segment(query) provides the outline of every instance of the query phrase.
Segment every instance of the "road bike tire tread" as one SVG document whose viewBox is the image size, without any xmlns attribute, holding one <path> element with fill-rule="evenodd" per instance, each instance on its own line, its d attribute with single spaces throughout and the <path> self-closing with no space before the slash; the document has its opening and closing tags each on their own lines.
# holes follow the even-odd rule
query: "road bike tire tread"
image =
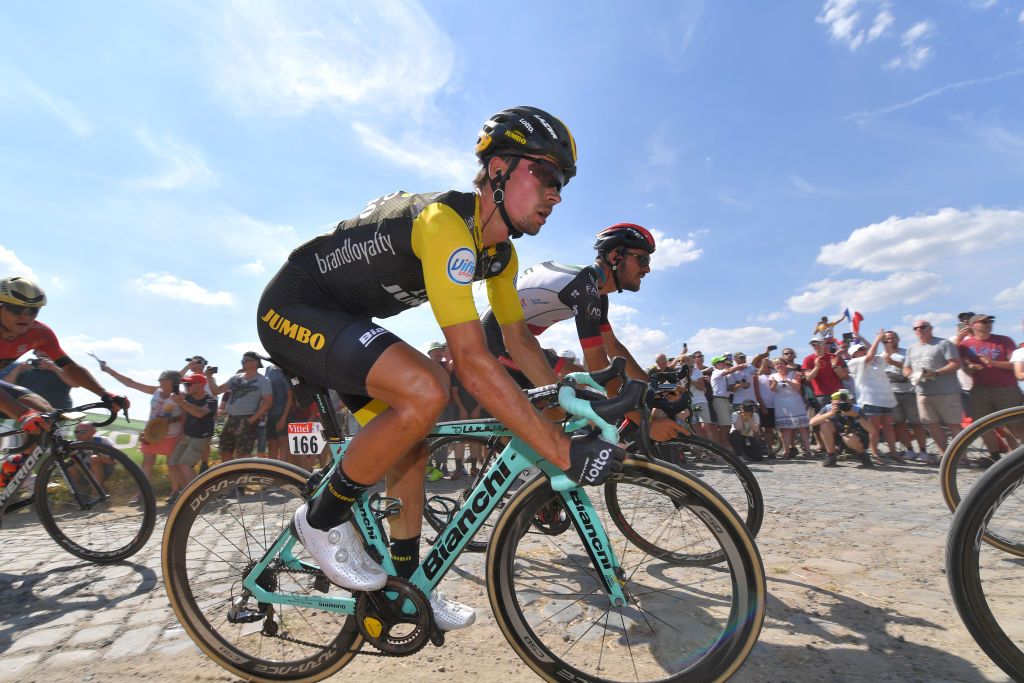
<svg viewBox="0 0 1024 683">
<path fill-rule="evenodd" d="M 269 478 L 277 478 L 292 483 L 300 493 L 310 475 L 306 470 L 289 463 L 256 458 L 245 458 L 231 461 L 215 466 L 200 475 L 187 486 L 169 513 L 162 540 L 161 564 L 167 596 L 175 615 L 189 636 L 205 654 L 222 667 L 247 681 L 303 683 L 322 680 L 332 675 L 351 662 L 364 642 L 351 616 L 347 619 L 344 627 L 330 647 L 309 658 L 307 663 L 292 665 L 294 672 L 275 673 L 278 663 L 256 659 L 231 647 L 231 642 L 214 640 L 202 625 L 206 620 L 194 605 L 185 569 L 176 556 L 187 538 L 191 503 L 200 496 L 209 496 L 219 485 L 216 481 L 248 474 Z M 187 537 L 178 539 L 179 532 Z"/>
<path fill-rule="evenodd" d="M 97 442 L 73 442 L 65 446 L 69 455 L 79 450 L 87 450 L 92 453 L 100 453 L 116 461 L 131 477 L 138 487 L 143 518 L 141 526 L 129 543 L 114 551 L 94 551 L 78 544 L 61 529 L 48 505 L 47 486 L 52 476 L 60 476 L 57 458 L 52 451 L 45 456 L 39 468 L 34 488 L 35 508 L 38 516 L 46 531 L 61 548 L 77 557 L 98 564 L 108 564 L 122 561 L 138 552 L 148 542 L 156 524 L 156 510 L 155 495 L 145 473 L 130 457 L 118 449 Z"/>
<path fill-rule="evenodd" d="M 988 604 L 982 584 L 979 569 L 980 546 L 977 540 L 982 528 L 987 525 L 999 504 L 1010 492 L 1024 481 L 1024 445 L 991 467 L 958 506 L 953 518 L 946 544 L 946 570 L 949 587 L 957 610 L 965 626 L 976 642 L 1001 669 L 1015 680 L 1024 680 L 1024 652 L 1010 639 L 999 625 Z"/>
</svg>

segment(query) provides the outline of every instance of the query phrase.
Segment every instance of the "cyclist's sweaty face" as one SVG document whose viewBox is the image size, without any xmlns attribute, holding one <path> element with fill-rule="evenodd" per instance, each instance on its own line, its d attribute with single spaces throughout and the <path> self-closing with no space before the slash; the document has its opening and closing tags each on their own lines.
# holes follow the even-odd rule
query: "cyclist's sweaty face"
<svg viewBox="0 0 1024 683">
<path fill-rule="evenodd" d="M 0 305 L 0 332 L 5 332 L 10 334 L 19 335 L 27 331 L 35 320 L 39 309 L 28 308 L 26 307 L 22 309 L 17 313 L 12 312 L 11 307 L 4 305 Z"/>
<path fill-rule="evenodd" d="M 619 262 L 617 271 L 619 283 L 623 290 L 639 291 L 642 279 L 650 270 L 650 255 L 643 250 L 631 249 L 625 249 Z"/>
<path fill-rule="evenodd" d="M 528 235 L 536 235 L 544 224 L 556 204 L 561 201 L 558 181 L 561 176 L 560 169 L 549 161 L 527 157 L 521 157 L 506 184 L 505 199 L 506 211 L 518 230 Z"/>
</svg>

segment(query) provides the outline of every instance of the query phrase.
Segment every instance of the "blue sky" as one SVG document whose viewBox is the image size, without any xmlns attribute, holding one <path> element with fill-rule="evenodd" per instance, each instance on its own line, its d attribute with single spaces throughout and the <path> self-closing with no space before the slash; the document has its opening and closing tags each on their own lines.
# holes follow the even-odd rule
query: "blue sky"
<svg viewBox="0 0 1024 683">
<path fill-rule="evenodd" d="M 255 308 L 259 294 L 292 248 L 388 192 L 468 189 L 476 163 L 471 151 L 480 125 L 491 113 L 516 103 L 540 106 L 567 122 L 578 140 L 579 172 L 539 237 L 517 241 L 522 266 L 553 258 L 568 263 L 589 263 L 593 235 L 604 226 L 630 220 L 658 231 L 659 249 L 640 293 L 613 294 L 611 318 L 619 335 L 643 362 L 688 343 L 712 353 L 790 344 L 803 353 L 816 317 L 850 308 L 863 312 L 867 331 L 890 326 L 909 336 L 909 321 L 923 314 L 948 333 L 959 310 L 996 314 L 996 331 L 1022 338 L 1024 199 L 1024 2 L 1003 0 L 586 3 L 520 2 L 499 7 L 459 2 L 168 2 L 3 3 L 0 19 L 0 272 L 35 277 L 51 299 L 42 315 L 74 358 L 92 368 L 91 349 L 122 371 L 146 382 L 198 352 L 228 371 L 256 341 Z M 441 336 L 426 306 L 384 323 L 418 348 Z M 563 322 L 540 338 L 546 347 L 578 348 L 571 324 Z"/>
</svg>

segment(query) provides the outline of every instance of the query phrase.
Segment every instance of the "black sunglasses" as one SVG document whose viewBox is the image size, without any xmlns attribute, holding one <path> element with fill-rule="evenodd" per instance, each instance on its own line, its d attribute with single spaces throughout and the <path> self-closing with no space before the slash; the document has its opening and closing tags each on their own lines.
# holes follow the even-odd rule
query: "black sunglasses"
<svg viewBox="0 0 1024 683">
<path fill-rule="evenodd" d="M 4 304 L 4 308 L 10 311 L 14 315 L 28 314 L 32 317 L 38 316 L 39 307 L 24 306 L 20 306 L 12 304 Z"/>
<path fill-rule="evenodd" d="M 917 331 L 931 328 L 931 324 L 925 324 L 927 325 L 922 325 L 913 327 L 913 330 Z"/>
<path fill-rule="evenodd" d="M 650 265 L 651 258 L 650 254 L 645 253 L 641 252 L 626 252 L 626 255 L 631 256 L 637 259 L 638 264 L 642 267 L 646 267 Z"/>
<path fill-rule="evenodd" d="M 563 171 L 554 164 L 545 160 L 526 157 L 522 157 L 526 164 L 526 168 L 527 172 L 534 176 L 543 187 L 553 188 L 560 193 L 561 189 L 565 184 L 565 176 Z"/>
</svg>

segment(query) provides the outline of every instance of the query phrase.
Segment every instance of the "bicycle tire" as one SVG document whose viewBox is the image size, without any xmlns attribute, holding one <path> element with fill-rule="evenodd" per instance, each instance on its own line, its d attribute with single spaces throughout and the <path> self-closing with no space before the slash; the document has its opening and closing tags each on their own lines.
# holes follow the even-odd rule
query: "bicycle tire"
<svg viewBox="0 0 1024 683">
<path fill-rule="evenodd" d="M 1022 501 L 1013 499 L 1012 494 L 1024 481 L 1024 445 L 990 468 L 969 494 L 964 497 L 954 515 L 946 545 L 946 570 L 949 587 L 957 610 L 965 626 L 982 650 L 1007 674 L 1015 680 L 1024 680 L 1024 651 L 1004 629 L 992 608 L 1007 614 L 1016 623 L 1022 600 L 1019 594 L 1011 598 L 999 593 L 1019 584 L 1019 562 L 1007 562 L 1007 555 L 999 551 L 996 558 L 978 539 L 995 518 L 1002 524 L 1002 517 L 997 517 L 1001 509 L 1014 509 L 1011 519 L 1017 522 L 1014 526 L 1020 528 Z M 983 576 L 994 578 L 990 583 L 992 595 L 986 593 Z M 1016 629 L 1015 636 L 1024 643 L 1024 629 Z"/>
<path fill-rule="evenodd" d="M 671 681 L 682 683 L 725 680 L 738 670 L 755 645 L 764 619 L 767 593 L 763 565 L 751 533 L 727 503 L 707 485 L 666 463 L 629 458 L 621 472 L 613 476 L 621 493 L 629 486 L 637 508 L 644 510 L 650 524 L 668 528 L 697 526 L 726 552 L 725 566 L 694 568 L 671 563 L 630 548 L 628 539 L 616 534 L 607 509 L 600 509 L 601 497 L 591 498 L 625 574 L 621 582 L 630 604 L 623 608 L 610 607 L 582 540 L 588 531 L 576 528 L 555 536 L 530 533 L 535 512 L 555 496 L 546 478 L 534 478 L 518 490 L 496 525 L 486 562 L 487 591 L 496 622 L 511 646 L 535 673 L 549 681 Z M 689 543 L 684 534 L 669 530 L 683 544 Z M 615 629 L 609 642 L 609 625 Z"/>
<path fill-rule="evenodd" d="M 92 442 L 75 442 L 65 445 L 60 455 L 50 452 L 40 465 L 34 489 L 35 509 L 46 531 L 61 548 L 77 557 L 98 564 L 119 562 L 137 553 L 151 537 L 156 521 L 156 508 L 153 490 L 143 471 L 127 454 L 105 444 Z M 112 462 L 99 466 L 107 475 L 98 480 L 91 470 L 88 475 L 84 472 L 92 456 L 108 457 Z M 83 508 L 75 496 L 90 504 Z M 61 457 L 68 465 L 66 471 L 61 465 Z M 131 504 L 136 495 L 139 504 Z"/>
<path fill-rule="evenodd" d="M 939 477 L 944 499 L 951 512 L 955 512 L 960 501 L 981 474 L 979 470 L 970 468 L 970 454 L 983 444 L 982 435 L 998 429 L 1004 429 L 1011 425 L 1024 429 L 1024 406 L 1017 406 L 992 413 L 973 422 L 954 437 L 947 447 L 940 462 Z"/>
<path fill-rule="evenodd" d="M 484 437 L 462 436 L 446 436 L 434 439 L 429 443 L 430 453 L 429 461 L 433 462 L 436 454 L 443 450 L 446 451 L 454 445 L 463 444 L 480 445 L 486 449 L 484 463 L 476 477 L 467 476 L 462 480 L 464 484 L 450 496 L 439 495 L 429 496 L 425 502 L 424 519 L 435 533 L 441 533 L 449 521 L 459 510 L 473 490 L 486 468 L 501 449 L 493 447 L 491 439 Z M 496 515 L 493 513 L 464 548 L 464 552 L 485 552 Z M 431 544 L 436 538 L 427 540 Z M 446 499 L 443 503 L 436 499 Z M 496 511 L 501 509 L 498 505 Z"/>
<path fill-rule="evenodd" d="M 227 607 L 237 595 L 242 598 L 242 576 L 290 524 L 295 509 L 300 503 L 309 472 L 284 462 L 261 459 L 239 459 L 215 466 L 189 484 L 169 513 L 162 541 L 162 569 L 169 602 L 184 630 L 208 657 L 224 668 L 248 681 L 318 681 L 333 674 L 349 663 L 364 642 L 352 617 L 334 612 L 298 608 L 285 605 L 258 605 L 275 625 L 270 634 L 267 623 L 230 624 Z M 277 566 L 267 577 L 284 592 L 313 594 L 317 575 Z M 309 559 L 300 543 L 295 545 L 294 554 Z M 331 593 L 344 590 L 328 584 Z"/>
<path fill-rule="evenodd" d="M 703 480 L 725 499 L 740 516 L 754 537 L 759 532 L 764 516 L 764 506 L 763 495 L 757 478 L 740 456 L 712 441 L 698 436 L 680 436 L 667 441 L 651 443 L 655 458 L 668 462 Z M 680 463 L 670 456 L 659 457 L 668 450 L 681 448 L 684 453 L 684 460 Z"/>
</svg>

